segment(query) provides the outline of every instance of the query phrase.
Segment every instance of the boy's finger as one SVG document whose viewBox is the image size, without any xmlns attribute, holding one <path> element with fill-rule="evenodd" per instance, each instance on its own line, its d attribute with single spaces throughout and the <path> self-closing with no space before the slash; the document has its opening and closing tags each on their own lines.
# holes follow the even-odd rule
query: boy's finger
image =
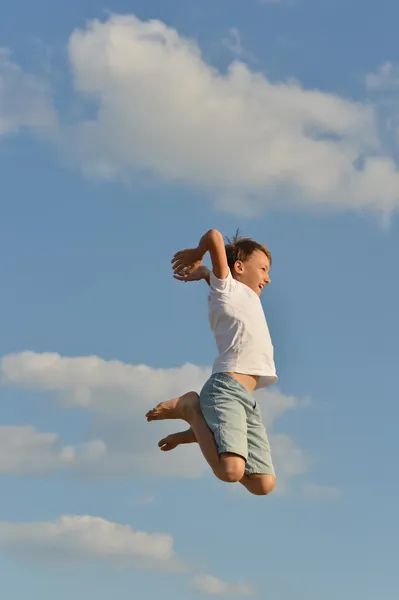
<svg viewBox="0 0 399 600">
<path fill-rule="evenodd" d="M 176 270 L 180 270 L 185 267 L 184 266 L 181 262 L 182 261 L 180 261 L 176 262 L 173 266 L 173 269 Z"/>
<path fill-rule="evenodd" d="M 184 272 L 188 273 L 191 272 L 196 269 L 192 265 L 188 265 L 183 263 L 181 263 L 174 266 L 173 269 L 176 272 Z"/>
<path fill-rule="evenodd" d="M 174 278 L 179 281 L 190 281 L 190 278 L 185 276 L 179 275 L 173 275 Z"/>
<path fill-rule="evenodd" d="M 173 257 L 171 262 L 174 262 L 180 259 L 184 253 L 184 251 L 180 251 L 176 253 L 175 254 Z"/>
</svg>

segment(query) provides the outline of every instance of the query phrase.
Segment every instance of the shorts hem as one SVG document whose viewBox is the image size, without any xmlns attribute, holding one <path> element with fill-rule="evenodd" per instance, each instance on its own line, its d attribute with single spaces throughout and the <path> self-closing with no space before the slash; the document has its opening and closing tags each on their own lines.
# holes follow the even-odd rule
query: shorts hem
<svg viewBox="0 0 399 600">
<path fill-rule="evenodd" d="M 247 463 L 248 457 L 242 452 L 240 452 L 232 448 L 227 447 L 223 447 L 221 448 L 217 447 L 218 453 L 219 456 L 226 453 L 233 454 L 244 459 L 245 463 Z"/>
<path fill-rule="evenodd" d="M 268 475 L 272 476 L 276 479 L 276 475 L 274 469 L 270 468 L 258 468 L 260 469 L 248 467 L 250 468 L 246 468 L 245 473 L 245 474 L 249 476 L 252 475 Z"/>
</svg>

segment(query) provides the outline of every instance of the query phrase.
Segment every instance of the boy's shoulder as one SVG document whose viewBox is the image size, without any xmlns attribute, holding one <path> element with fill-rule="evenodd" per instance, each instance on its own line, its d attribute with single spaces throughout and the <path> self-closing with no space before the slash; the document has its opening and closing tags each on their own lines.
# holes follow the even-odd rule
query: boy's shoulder
<svg viewBox="0 0 399 600">
<path fill-rule="evenodd" d="M 210 278 L 210 297 L 216 297 L 220 296 L 225 301 L 230 299 L 233 302 L 240 299 L 248 303 L 248 309 L 250 309 L 252 303 L 261 301 L 252 289 L 245 284 L 233 278 L 230 270 L 228 276 L 223 280 L 218 279 L 211 271 Z"/>
<path fill-rule="evenodd" d="M 238 283 L 232 276 L 230 268 L 227 277 L 224 279 L 220 279 L 215 275 L 213 271 L 211 271 L 210 276 L 210 288 L 211 292 L 220 293 L 226 294 L 231 292 L 237 288 Z"/>
</svg>

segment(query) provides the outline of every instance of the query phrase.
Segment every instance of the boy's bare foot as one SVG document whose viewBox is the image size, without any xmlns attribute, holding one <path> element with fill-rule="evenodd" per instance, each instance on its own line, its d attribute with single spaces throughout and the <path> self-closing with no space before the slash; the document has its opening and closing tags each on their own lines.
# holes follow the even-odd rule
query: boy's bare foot
<svg viewBox="0 0 399 600">
<path fill-rule="evenodd" d="M 161 403 L 147 413 L 146 416 L 148 422 L 155 420 L 176 419 L 182 419 L 187 421 L 189 416 L 190 411 L 197 408 L 199 396 L 196 392 L 190 392 L 180 397 L 169 400 Z"/>
<path fill-rule="evenodd" d="M 194 433 L 191 428 L 188 430 L 171 434 L 161 440 L 158 445 L 162 451 L 168 451 L 172 450 L 181 444 L 185 444 L 194 443 L 197 441 Z"/>
</svg>

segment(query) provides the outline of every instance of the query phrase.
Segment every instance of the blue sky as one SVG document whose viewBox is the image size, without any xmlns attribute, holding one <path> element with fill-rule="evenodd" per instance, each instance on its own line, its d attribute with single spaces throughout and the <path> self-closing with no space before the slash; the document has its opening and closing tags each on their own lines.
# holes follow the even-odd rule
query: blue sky
<svg viewBox="0 0 399 600">
<path fill-rule="evenodd" d="M 11 599 L 132 598 L 254 597 L 287 600 L 295 596 L 317 599 L 394 597 L 399 585 L 397 570 L 397 408 L 398 321 L 399 87 L 398 5 L 391 0 L 376 3 L 303 0 L 268 3 L 255 0 L 120 1 L 105 5 L 93 0 L 68 5 L 42 0 L 33 3 L 4 1 L 0 23 L 0 263 L 2 281 L 0 354 L 1 458 L 0 568 L 4 593 Z M 256 498 L 212 478 L 196 447 L 183 448 L 165 456 L 156 451 L 157 440 L 180 425 L 145 424 L 145 411 L 157 401 L 202 386 L 216 353 L 207 323 L 206 284 L 182 285 L 171 277 L 170 260 L 175 250 L 194 245 L 210 226 L 230 235 L 239 227 L 243 233 L 267 244 L 273 253 L 272 284 L 262 298 L 274 342 L 279 385 L 259 395 L 276 458 L 279 487 L 269 498 Z"/>
</svg>

